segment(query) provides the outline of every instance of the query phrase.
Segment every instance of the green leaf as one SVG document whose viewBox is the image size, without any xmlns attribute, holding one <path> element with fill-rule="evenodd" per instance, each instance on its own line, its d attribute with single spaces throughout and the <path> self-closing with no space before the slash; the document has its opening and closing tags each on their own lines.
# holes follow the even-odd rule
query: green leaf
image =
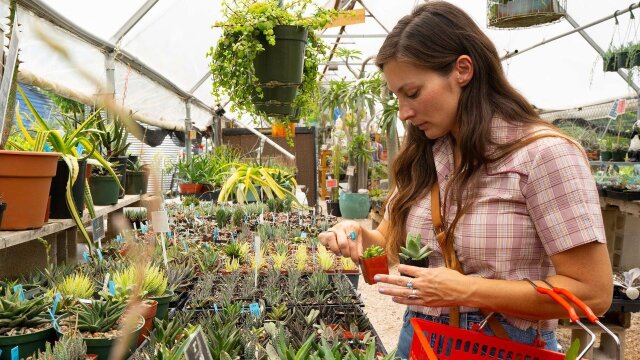
<svg viewBox="0 0 640 360">
<path fill-rule="evenodd" d="M 580 339 L 576 338 L 570 347 L 567 351 L 565 356 L 565 360 L 577 360 L 577 356 L 579 355 L 580 349 Z"/>
</svg>

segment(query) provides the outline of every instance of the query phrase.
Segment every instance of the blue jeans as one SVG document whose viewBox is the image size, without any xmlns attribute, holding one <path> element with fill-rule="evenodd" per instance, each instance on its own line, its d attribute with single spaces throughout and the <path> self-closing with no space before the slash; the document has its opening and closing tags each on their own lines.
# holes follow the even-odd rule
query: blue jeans
<svg viewBox="0 0 640 360">
<path fill-rule="evenodd" d="M 401 330 L 397 348 L 396 356 L 404 359 L 408 358 L 414 333 L 410 319 L 416 317 L 432 322 L 447 324 L 449 323 L 449 315 L 442 315 L 437 317 L 431 316 L 416 312 L 406 309 L 403 319 L 403 326 Z M 522 330 L 511 325 L 504 320 L 499 314 L 495 314 L 509 336 L 511 340 L 526 344 L 532 345 L 537 336 L 537 332 L 535 328 L 530 328 L 526 330 Z M 479 312 L 474 312 L 470 313 L 460 313 L 460 327 L 471 331 L 473 325 L 481 322 L 485 317 Z M 546 342 L 545 348 L 549 350 L 556 351 L 558 346 L 555 331 L 551 330 L 541 332 L 542 339 Z M 487 325 L 484 329 L 484 333 L 488 335 L 494 335 Z"/>
</svg>

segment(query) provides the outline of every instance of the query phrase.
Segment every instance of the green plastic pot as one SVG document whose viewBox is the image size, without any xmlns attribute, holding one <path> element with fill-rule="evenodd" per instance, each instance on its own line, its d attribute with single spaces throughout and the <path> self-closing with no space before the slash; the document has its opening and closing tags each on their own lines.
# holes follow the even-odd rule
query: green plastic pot
<svg viewBox="0 0 640 360">
<path fill-rule="evenodd" d="M 620 162 L 625 161 L 627 150 L 625 149 L 622 150 L 614 150 L 612 153 L 612 161 Z"/>
<path fill-rule="evenodd" d="M 92 176 L 90 180 L 90 190 L 94 205 L 112 205 L 118 203 L 119 193 L 120 189 L 115 179 L 111 176 Z"/>
<path fill-rule="evenodd" d="M 0 360 L 11 360 L 11 349 L 18 346 L 19 350 L 19 358 L 21 359 L 29 357 L 38 351 L 44 351 L 46 342 L 49 341 L 53 341 L 54 331 L 52 327 L 29 334 L 14 336 L 0 336 L 0 348 L 1 352 L 0 356 Z"/>
<path fill-rule="evenodd" d="M 253 97 L 253 102 L 258 111 L 268 116 L 287 116 L 293 113 L 292 104 L 302 80 L 305 50 L 308 35 L 308 31 L 305 27 L 279 25 L 274 27 L 276 42 L 274 47 L 267 43 L 263 36 L 260 40 L 265 50 L 257 55 L 254 61 L 255 74 L 259 81 L 264 96 L 260 99 L 257 95 Z"/>
<path fill-rule="evenodd" d="M 82 337 L 87 346 L 87 354 L 96 354 L 98 360 L 110 360 L 110 355 L 114 344 L 120 338 L 114 338 L 110 339 L 104 338 L 88 338 Z M 128 336 L 130 341 L 129 352 L 123 359 L 126 358 L 136 350 L 138 336 L 145 322 L 144 317 L 139 316 L 138 327 L 132 333 L 124 336 Z"/>
<path fill-rule="evenodd" d="M 353 193 L 341 192 L 339 200 L 339 207 L 343 218 L 350 219 L 363 219 L 367 218 L 369 213 L 370 207 L 370 198 L 368 193 L 366 194 Z"/>
<path fill-rule="evenodd" d="M 156 297 L 149 297 L 149 300 L 154 300 L 158 302 L 157 307 L 157 311 L 155 317 L 160 320 L 166 319 L 168 314 L 169 305 L 174 295 L 174 291 L 167 291 L 164 296 Z"/>
<path fill-rule="evenodd" d="M 125 194 L 130 195 L 137 195 L 146 193 L 147 187 L 146 181 L 147 179 L 144 172 L 137 172 L 127 171 L 125 187 Z"/>
<path fill-rule="evenodd" d="M 601 161 L 610 161 L 612 157 L 612 151 L 606 150 L 608 151 L 601 151 L 600 154 Z"/>
</svg>

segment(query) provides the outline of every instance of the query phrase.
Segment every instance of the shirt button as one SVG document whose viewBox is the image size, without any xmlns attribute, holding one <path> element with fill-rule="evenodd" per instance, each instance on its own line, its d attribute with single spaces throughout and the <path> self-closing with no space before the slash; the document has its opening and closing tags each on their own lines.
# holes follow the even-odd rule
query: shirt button
<svg viewBox="0 0 640 360">
<path fill-rule="evenodd" d="M 444 179 L 447 180 L 449 179 L 449 175 L 448 174 L 444 176 Z"/>
</svg>

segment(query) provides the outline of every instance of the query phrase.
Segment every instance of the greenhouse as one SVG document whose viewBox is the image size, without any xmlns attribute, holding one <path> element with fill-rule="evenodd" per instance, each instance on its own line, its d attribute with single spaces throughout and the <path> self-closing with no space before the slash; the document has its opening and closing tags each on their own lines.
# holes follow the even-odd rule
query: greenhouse
<svg viewBox="0 0 640 360">
<path fill-rule="evenodd" d="M 530 0 L 399 0 L 188 0 L 1 0 L 0 133 L 0 360 L 241 359 L 354 359 L 640 359 L 640 3 L 622 1 Z"/>
</svg>

